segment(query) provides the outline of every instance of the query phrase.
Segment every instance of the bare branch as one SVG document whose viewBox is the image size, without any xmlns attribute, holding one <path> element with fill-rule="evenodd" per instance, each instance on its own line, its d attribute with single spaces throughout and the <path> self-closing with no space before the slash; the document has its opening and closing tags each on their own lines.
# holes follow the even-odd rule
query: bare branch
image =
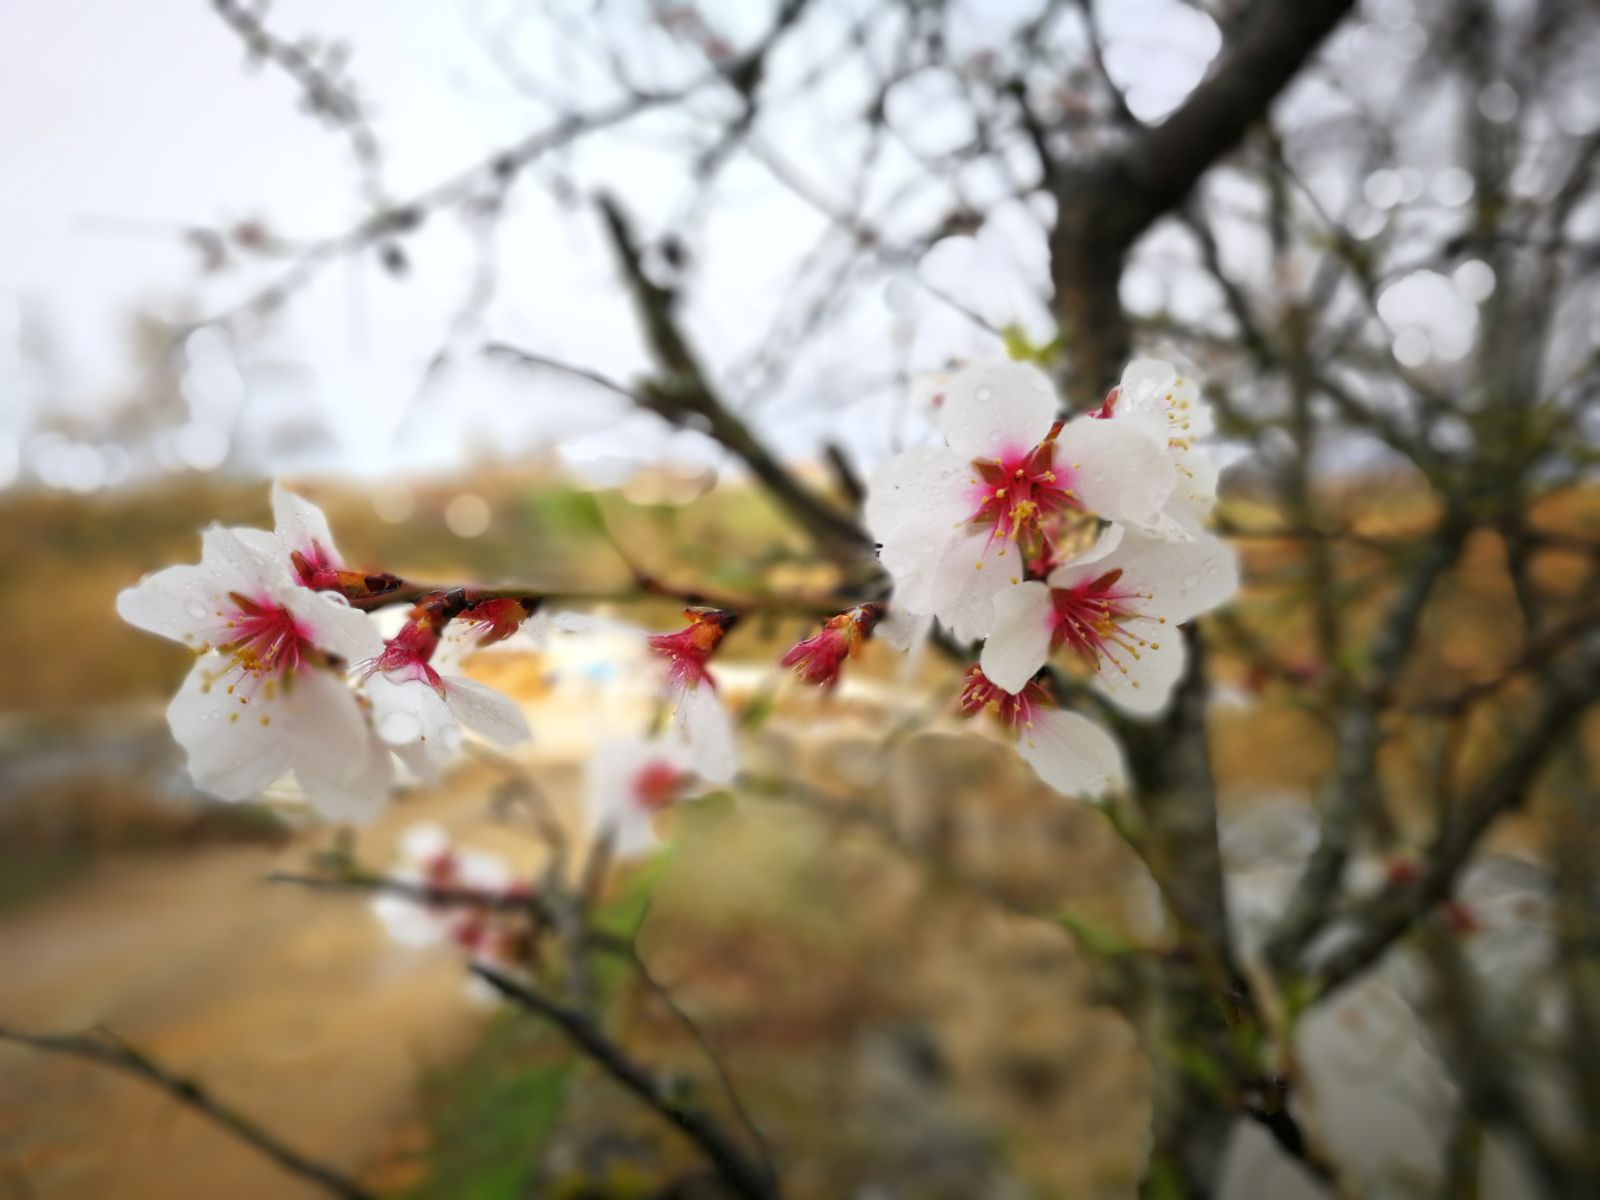
<svg viewBox="0 0 1600 1200">
<path fill-rule="evenodd" d="M 344 1200 L 374 1200 L 372 1194 L 337 1171 L 294 1150 L 264 1128 L 217 1099 L 197 1081 L 171 1072 L 105 1029 L 97 1036 L 85 1034 L 34 1034 L 0 1025 L 0 1038 L 46 1052 L 76 1057 L 96 1062 L 143 1080 L 215 1123 L 287 1171 Z"/>
<path fill-rule="evenodd" d="M 1353 6 L 1353 0 L 1302 0 L 1296 3 L 1254 4 L 1235 37 L 1229 41 L 1214 71 L 1169 118 L 1132 140 L 1116 157 L 1109 170 L 1117 192 L 1112 200 L 1119 214 L 1112 226 L 1123 246 L 1129 245 L 1157 219 L 1179 206 L 1203 173 L 1240 142 L 1249 127 L 1264 116 L 1272 102 L 1293 80 L 1306 60 Z"/>
<path fill-rule="evenodd" d="M 803 484 L 776 460 L 744 422 L 721 401 L 679 325 L 676 293 L 654 282 L 645 270 L 642 253 L 629 222 L 615 201 L 601 196 L 600 210 L 650 347 L 663 377 L 643 393 L 647 407 L 676 424 L 696 423 L 744 463 L 827 555 L 846 561 L 859 561 L 871 552 L 872 542 L 855 522 Z"/>
<path fill-rule="evenodd" d="M 1416 878 L 1395 882 L 1348 911 L 1342 920 L 1351 933 L 1315 972 L 1319 994 L 1326 995 L 1348 982 L 1379 957 L 1433 907 L 1447 897 L 1458 872 L 1495 819 L 1523 803 L 1530 785 L 1554 748 L 1600 694 L 1600 634 L 1592 634 L 1584 645 L 1553 670 L 1532 716 L 1497 769 L 1462 801 L 1439 831 Z"/>
<path fill-rule="evenodd" d="M 1394 599 L 1371 649 L 1373 677 L 1367 686 L 1346 687 L 1344 711 L 1339 721 L 1333 778 L 1323 806 L 1320 839 L 1267 949 L 1268 960 L 1280 970 L 1286 970 L 1328 919 L 1362 820 L 1370 814 L 1380 798 L 1377 762 L 1383 705 L 1405 665 L 1425 606 L 1438 580 L 1455 560 L 1466 538 L 1467 526 L 1458 516 L 1450 515 L 1434 535 Z"/>
<path fill-rule="evenodd" d="M 586 1014 L 559 1003 L 491 967 L 475 964 L 472 970 L 508 1000 L 554 1024 L 595 1064 L 694 1142 L 737 1196 L 753 1200 L 775 1200 L 779 1191 L 761 1167 L 752 1161 L 710 1114 L 682 1099 L 667 1082 L 631 1057 L 600 1030 Z"/>
</svg>

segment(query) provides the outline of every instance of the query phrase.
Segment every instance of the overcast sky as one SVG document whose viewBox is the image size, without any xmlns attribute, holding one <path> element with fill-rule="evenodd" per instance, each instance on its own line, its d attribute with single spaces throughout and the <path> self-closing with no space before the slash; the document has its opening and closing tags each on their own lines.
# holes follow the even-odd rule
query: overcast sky
<svg viewBox="0 0 1600 1200">
<path fill-rule="evenodd" d="M 49 4 L 0 6 L 0 154 L 7 165 L 0 201 L 0 387 L 5 387 L 0 466 L 28 455 L 30 422 L 63 411 L 93 420 L 138 384 L 131 314 L 204 315 L 236 302 L 249 278 L 203 279 L 181 229 L 261 218 L 285 236 L 336 234 L 364 215 L 346 142 L 300 112 L 295 86 L 277 69 L 245 69 L 240 42 L 202 0 L 67 0 Z M 190 451 L 204 461 L 211 419 L 260 444 L 242 459 L 264 467 L 308 465 L 366 472 L 456 465 L 480 447 L 512 452 L 554 439 L 584 455 L 651 440 L 653 425 L 614 408 L 572 384 L 468 366 L 418 394 L 426 362 L 440 349 L 473 278 L 473 239 L 456 217 L 436 221 L 410 242 L 411 271 L 393 280 L 370 257 L 336 265 L 296 298 L 272 335 L 248 345 L 243 379 L 229 379 L 225 341 L 195 345 Z M 485 48 L 495 41 L 531 75 L 585 99 L 592 84 L 570 43 L 531 23 L 508 36 L 501 3 L 351 0 L 335 5 L 279 0 L 268 17 L 274 31 L 349 37 L 356 48 L 351 67 L 383 141 L 388 190 L 401 198 L 443 179 L 547 120 L 549 110 L 516 89 Z M 499 290 L 483 324 L 462 333 L 463 348 L 491 335 L 627 377 L 644 361 L 612 262 L 588 210 L 561 210 L 539 186 L 516 191 L 498 243 Z M 717 369 L 734 372 L 771 327 L 782 327 L 793 268 L 827 228 L 822 218 L 750 161 L 726 172 L 713 237 L 699 264 L 691 319 Z M 905 360 L 893 338 L 945 338 L 946 324 L 905 330 L 928 314 L 879 280 L 862 285 L 842 332 L 769 390 L 738 397 L 781 423 L 784 444 L 802 454 L 841 428 L 870 454 L 893 435 L 884 381 Z M 1199 77 L 1219 40 L 1209 23 L 1171 0 L 1134 0 L 1106 6 L 1113 60 L 1150 116 L 1170 108 Z M 585 146 L 569 166 L 584 184 L 603 182 L 657 221 L 689 192 L 681 154 L 667 152 L 672 123 L 646 121 Z M 847 81 L 835 88 L 839 109 L 805 106 L 782 117 L 785 148 L 823 190 L 845 178 L 849 151 L 839 133 L 854 100 Z M 974 52 L 1025 3 L 974 4 L 960 27 Z M 764 25 L 763 6 L 729 1 L 706 10 L 737 44 Z M 17 372 L 20 330 L 49 333 L 46 377 Z M 826 18 L 800 33 L 794 70 L 833 47 Z M 296 421 L 327 421 L 332 438 L 308 447 L 273 440 Z M 959 321 L 949 328 L 950 352 L 967 349 Z M 695 437 L 678 437 L 675 453 L 701 455 Z"/>
</svg>

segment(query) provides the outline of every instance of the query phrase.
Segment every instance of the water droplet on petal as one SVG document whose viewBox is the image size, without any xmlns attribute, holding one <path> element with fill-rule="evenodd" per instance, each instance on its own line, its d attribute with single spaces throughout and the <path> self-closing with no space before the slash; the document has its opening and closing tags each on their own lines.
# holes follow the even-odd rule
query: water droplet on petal
<svg viewBox="0 0 1600 1200">
<path fill-rule="evenodd" d="M 1199 576 L 1193 573 L 1189 573 L 1182 577 L 1181 585 L 1184 591 L 1192 590 L 1199 582 Z"/>
<path fill-rule="evenodd" d="M 980 402 L 987 403 L 992 399 L 993 393 L 992 389 L 987 386 L 983 386 L 976 389 L 975 398 Z"/>
<path fill-rule="evenodd" d="M 184 606 L 185 613 L 192 619 L 197 621 L 205 619 L 207 612 L 207 607 L 202 601 L 196 598 L 186 602 Z"/>
</svg>

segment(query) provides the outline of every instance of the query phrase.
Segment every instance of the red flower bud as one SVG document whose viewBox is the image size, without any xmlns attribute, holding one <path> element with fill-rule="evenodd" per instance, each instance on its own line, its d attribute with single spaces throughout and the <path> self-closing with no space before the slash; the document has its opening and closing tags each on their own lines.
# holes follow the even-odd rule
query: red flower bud
<svg viewBox="0 0 1600 1200">
<path fill-rule="evenodd" d="M 367 665 L 366 674 L 381 672 L 387 675 L 400 674 L 407 678 L 424 680 L 443 697 L 444 687 L 442 679 L 430 663 L 439 643 L 443 628 L 462 610 L 465 600 L 461 591 L 431 593 L 416 604 L 402 630 L 387 642 L 382 653 Z"/>
<path fill-rule="evenodd" d="M 855 655 L 885 612 L 884 605 L 871 603 L 856 607 L 826 620 L 818 633 L 797 643 L 780 660 L 782 666 L 794 668 L 802 681 L 830 690 L 837 684 L 842 666 L 846 659 Z"/>
<path fill-rule="evenodd" d="M 526 619 L 536 611 L 539 601 L 533 597 L 507 597 L 470 602 L 459 618 L 462 622 L 480 631 L 476 641 L 478 646 L 487 646 L 508 638 L 518 630 Z"/>
<path fill-rule="evenodd" d="M 691 623 L 677 633 L 652 635 L 647 641 L 649 648 L 668 662 L 669 680 L 675 684 L 691 687 L 703 681 L 712 682 L 706 665 L 727 632 L 737 623 L 738 615 L 724 610 L 706 609 L 685 609 L 685 615 Z"/>
</svg>

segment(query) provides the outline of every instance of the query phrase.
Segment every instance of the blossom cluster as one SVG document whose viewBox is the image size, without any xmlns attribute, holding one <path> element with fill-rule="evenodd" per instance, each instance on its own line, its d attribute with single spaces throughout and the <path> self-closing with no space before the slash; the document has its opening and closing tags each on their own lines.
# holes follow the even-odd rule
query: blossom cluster
<svg viewBox="0 0 1600 1200">
<path fill-rule="evenodd" d="M 360 607 L 400 587 L 395 576 L 346 569 L 321 511 L 294 493 L 273 488 L 274 531 L 213 526 L 203 533 L 201 562 L 155 572 L 118 595 L 117 611 L 130 624 L 185 644 L 197 659 L 167 712 L 171 729 L 186 753 L 195 785 L 225 800 L 251 799 L 290 772 L 311 806 L 329 818 L 362 821 L 379 812 L 402 770 L 427 781 L 459 750 L 464 728 L 504 746 L 529 738 L 527 721 L 509 697 L 459 672 L 459 653 L 438 636 L 452 618 L 477 615 L 486 638 L 497 634 L 498 608 L 479 615 L 465 592 L 424 595 L 399 632 L 385 641 L 377 618 Z"/>
<path fill-rule="evenodd" d="M 892 604 L 903 613 L 938 619 L 958 640 L 984 643 L 978 663 L 969 670 L 959 706 L 966 715 L 990 712 L 1016 736 L 1021 754 L 1045 781 L 1063 793 L 1096 796 L 1119 790 L 1125 782 L 1120 753 L 1110 734 L 1086 717 L 1058 708 L 1045 668 L 1059 658 L 1119 708 L 1141 716 L 1162 710 L 1185 668 L 1185 644 L 1177 627 L 1227 599 L 1238 587 L 1237 565 L 1229 547 L 1203 527 L 1216 502 L 1217 467 L 1205 443 L 1215 423 L 1192 375 L 1159 358 L 1139 358 L 1099 408 L 1066 421 L 1049 378 L 1032 366 L 1014 362 L 973 364 L 944 380 L 938 410 L 945 445 L 913 447 L 884 463 L 871 477 L 865 515 L 894 583 Z"/>
<path fill-rule="evenodd" d="M 992 714 L 1016 737 L 1021 755 L 1048 784 L 1068 795 L 1101 796 L 1125 785 L 1120 749 L 1106 729 L 1057 702 L 1053 664 L 1082 677 L 1111 704 L 1138 716 L 1160 711 L 1185 669 L 1185 643 L 1177 627 L 1231 596 L 1239 580 L 1231 549 L 1203 527 L 1216 501 L 1217 468 L 1205 443 L 1213 418 L 1191 375 L 1158 358 L 1130 363 L 1117 388 L 1095 410 L 1065 420 L 1050 381 L 1034 367 L 1012 362 L 971 364 L 941 380 L 937 409 L 945 444 L 911 448 L 883 464 L 871 478 L 864 513 L 891 581 L 890 595 L 831 614 L 779 660 L 804 683 L 831 690 L 871 636 L 908 650 L 937 622 L 959 641 L 984 644 L 964 680 L 958 708 L 964 715 Z M 322 511 L 279 485 L 273 487 L 274 530 L 213 526 L 203 534 L 201 562 L 162 569 L 119 595 L 118 611 L 129 623 L 188 645 L 197 659 L 167 713 L 196 785 L 226 800 L 251 799 L 290 773 L 308 802 L 326 817 L 359 821 L 374 816 L 401 778 L 432 780 L 456 757 L 467 731 L 507 747 L 532 736 L 519 706 L 461 669 L 465 652 L 527 631 L 535 638 L 605 623 L 576 613 L 545 614 L 540 595 L 472 587 L 422 587 L 385 572 L 354 569 L 340 557 Z M 673 804 L 734 780 L 739 764 L 734 727 L 712 663 L 740 616 L 729 608 L 694 606 L 680 629 L 652 634 L 626 626 L 654 667 L 659 719 L 648 736 L 604 741 L 589 766 L 588 796 L 592 830 L 621 858 L 653 849 L 655 817 Z"/>
<path fill-rule="evenodd" d="M 201 562 L 157 571 L 118 595 L 118 613 L 131 624 L 188 645 L 197 659 L 167 713 L 196 786 L 227 801 L 251 800 L 290 773 L 309 804 L 326 818 L 362 822 L 376 815 L 403 776 L 433 782 L 458 753 L 466 730 L 504 747 L 532 736 L 525 717 L 511 698 L 463 673 L 462 660 L 469 650 L 505 640 L 521 631 L 541 608 L 538 596 L 493 594 L 470 588 L 415 589 L 393 574 L 349 569 L 337 551 L 324 513 L 301 497 L 277 485 L 273 488 L 274 530 L 213 527 L 203 533 Z M 602 745 L 590 774 L 590 808 L 598 836 L 610 838 L 618 855 L 640 854 L 655 844 L 650 820 L 674 800 L 732 780 L 738 766 L 733 723 L 719 693 L 710 661 L 739 616 L 715 608 L 689 608 L 684 629 L 643 638 L 658 673 L 658 695 L 671 720 L 663 734 Z M 806 677 L 822 682 L 872 630 L 868 606 L 831 623 L 808 642 Z M 576 613 L 541 614 L 536 640 L 556 630 L 584 630 L 600 623 Z M 386 628 L 384 606 L 414 597 L 396 628 Z"/>
</svg>

